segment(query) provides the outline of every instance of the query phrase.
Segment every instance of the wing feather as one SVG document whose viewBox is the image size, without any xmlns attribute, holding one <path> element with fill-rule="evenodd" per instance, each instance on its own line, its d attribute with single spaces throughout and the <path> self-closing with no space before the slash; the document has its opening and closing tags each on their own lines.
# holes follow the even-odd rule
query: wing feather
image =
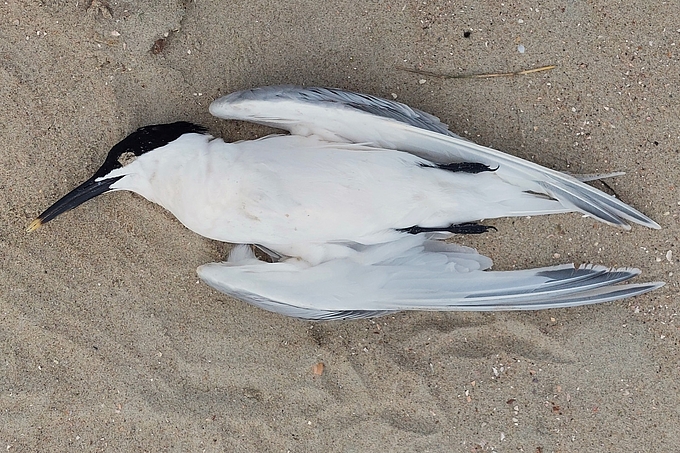
<svg viewBox="0 0 680 453">
<path fill-rule="evenodd" d="M 508 154 L 470 142 L 450 132 L 447 126 L 436 117 L 398 102 L 336 89 L 274 86 L 236 92 L 215 100 L 210 107 L 210 112 L 219 118 L 244 120 L 284 129 L 296 135 L 315 135 L 330 141 L 361 143 L 384 148 L 406 151 L 436 163 L 475 162 L 498 168 L 498 176 L 528 191 L 543 193 L 560 201 L 566 208 L 586 214 L 608 224 L 630 230 L 628 221 L 657 229 L 661 227 L 642 213 L 619 200 L 570 176 Z"/>
<path fill-rule="evenodd" d="M 307 319 L 348 319 L 377 316 L 404 310 L 461 311 L 531 310 L 569 307 L 621 299 L 641 294 L 663 286 L 662 282 L 617 285 L 638 275 L 641 271 L 631 268 L 610 269 L 603 266 L 586 265 L 575 268 L 573 264 L 517 271 L 483 271 L 490 261 L 472 250 L 419 237 L 412 237 L 378 246 L 362 246 L 353 257 L 332 260 L 311 267 L 297 259 L 276 263 L 266 263 L 237 251 L 224 263 L 212 263 L 197 268 L 200 278 L 217 290 L 265 309 L 289 316 Z M 382 256 L 377 263 L 371 254 Z M 386 252 L 389 247 L 394 251 L 392 255 Z"/>
</svg>

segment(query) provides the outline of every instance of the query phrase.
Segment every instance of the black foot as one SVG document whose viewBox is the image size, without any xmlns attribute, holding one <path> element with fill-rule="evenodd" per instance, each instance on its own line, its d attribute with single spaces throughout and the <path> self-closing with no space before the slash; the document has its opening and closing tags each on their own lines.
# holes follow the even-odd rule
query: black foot
<svg viewBox="0 0 680 453">
<path fill-rule="evenodd" d="M 413 234 L 417 234 L 427 232 L 447 232 L 457 234 L 480 234 L 485 233 L 491 230 L 498 231 L 494 226 L 488 226 L 470 222 L 471 223 L 465 223 L 453 225 L 453 224 L 446 227 L 426 227 L 414 226 L 409 228 L 399 229 L 397 231 Z"/>
<path fill-rule="evenodd" d="M 430 168 L 435 168 L 449 171 L 454 172 L 461 172 L 475 174 L 483 172 L 492 171 L 496 171 L 498 168 L 493 169 L 488 166 L 484 164 L 471 162 L 461 162 L 457 163 L 441 164 L 436 164 Z M 429 165 L 425 165 L 423 166 L 430 167 Z"/>
</svg>

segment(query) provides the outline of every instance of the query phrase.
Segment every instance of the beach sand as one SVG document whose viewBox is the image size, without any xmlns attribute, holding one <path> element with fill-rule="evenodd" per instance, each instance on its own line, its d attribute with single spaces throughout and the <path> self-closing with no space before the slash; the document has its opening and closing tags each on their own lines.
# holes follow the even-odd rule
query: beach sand
<svg viewBox="0 0 680 453">
<path fill-rule="evenodd" d="M 0 260 L 0 449 L 9 451 L 450 452 L 641 452 L 674 450 L 680 437 L 680 373 L 678 315 L 680 92 L 678 6 L 676 1 L 630 6 L 613 1 L 577 2 L 519 2 L 377 1 L 359 5 L 351 1 L 253 1 L 247 2 L 9 0 L 0 5 Z M 193 234 L 160 207 L 130 193 L 109 194 L 90 202 L 28 235 L 24 230 L 35 216 L 94 172 L 112 145 L 141 125 L 182 120 L 198 122 L 229 141 L 256 137 L 270 130 L 211 118 L 206 108 L 214 98 L 235 90 L 281 83 L 338 87 L 393 98 L 437 115 L 462 136 L 562 171 L 580 173 L 627 172 L 606 182 L 618 196 L 662 224 L 663 230 L 618 230 L 577 215 L 493 220 L 499 232 L 456 239 L 495 259 L 495 269 L 516 269 L 571 262 L 640 267 L 639 281 L 666 280 L 665 288 L 634 299 L 588 307 L 527 313 L 411 313 L 354 322 L 315 323 L 283 318 L 218 293 L 196 279 L 196 266 L 224 258 L 230 247 Z M 554 64 L 554 71 L 494 79 L 445 79 L 405 72 L 398 67 L 462 74 L 515 71 Z"/>
</svg>

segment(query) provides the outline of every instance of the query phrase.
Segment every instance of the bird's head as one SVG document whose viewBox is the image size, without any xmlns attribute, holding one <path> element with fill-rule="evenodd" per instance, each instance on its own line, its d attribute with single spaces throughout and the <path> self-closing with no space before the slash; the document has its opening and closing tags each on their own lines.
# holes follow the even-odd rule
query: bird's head
<svg viewBox="0 0 680 453">
<path fill-rule="evenodd" d="M 104 162 L 94 175 L 60 199 L 38 216 L 27 228 L 29 232 L 37 229 L 43 224 L 101 194 L 114 190 L 111 186 L 123 177 L 118 170 L 143 154 L 164 146 L 172 142 L 185 134 L 194 133 L 204 134 L 207 130 L 203 127 L 192 123 L 182 121 L 169 124 L 163 124 L 147 126 L 140 128 L 115 145 L 109 152 Z"/>
</svg>

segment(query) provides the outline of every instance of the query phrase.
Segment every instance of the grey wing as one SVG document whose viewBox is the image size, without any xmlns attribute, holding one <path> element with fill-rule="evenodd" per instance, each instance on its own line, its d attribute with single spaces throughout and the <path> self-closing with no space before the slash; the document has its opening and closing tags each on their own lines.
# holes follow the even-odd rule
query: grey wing
<svg viewBox="0 0 680 453">
<path fill-rule="evenodd" d="M 565 265 L 516 271 L 483 271 L 491 261 L 469 249 L 463 250 L 455 245 L 426 240 L 407 248 L 401 240 L 392 243 L 366 247 L 353 258 L 336 259 L 311 267 L 294 262 L 265 263 L 251 257 L 204 265 L 197 270 L 200 278 L 215 289 L 270 311 L 299 318 L 320 320 L 347 319 L 377 316 L 404 310 L 465 311 L 530 310 L 570 307 L 627 298 L 659 288 L 662 282 L 617 285 L 639 274 L 639 270 L 630 268 L 612 269 L 601 266 L 581 266 Z M 376 262 L 369 256 L 379 248 L 380 260 Z"/>
<path fill-rule="evenodd" d="M 410 107 L 405 104 L 370 95 L 352 92 L 339 89 L 316 87 L 305 88 L 296 86 L 269 86 L 240 91 L 225 96 L 217 100 L 210 106 L 210 110 L 213 115 L 227 119 L 241 119 L 292 131 L 285 122 L 277 123 L 275 114 L 269 118 L 264 117 L 257 121 L 254 115 L 250 116 L 244 111 L 232 111 L 233 106 L 263 103 L 287 101 L 324 105 L 335 108 L 350 108 L 373 115 L 393 120 L 419 128 L 456 137 L 460 137 L 450 131 L 446 124 L 442 123 L 439 118 L 426 112 Z"/>
<path fill-rule="evenodd" d="M 564 206 L 565 211 L 578 211 L 614 226 L 630 229 L 627 221 L 658 229 L 659 225 L 648 217 L 619 200 L 584 183 L 573 177 L 508 154 L 467 141 L 449 132 L 447 127 L 435 117 L 397 102 L 336 89 L 275 86 L 237 92 L 215 100 L 210 107 L 210 112 L 219 118 L 244 120 L 288 130 L 294 135 L 307 136 L 314 135 L 331 142 L 360 143 L 382 148 L 408 152 L 435 163 L 474 162 L 497 168 L 496 175 L 530 193 L 541 194 L 554 199 Z"/>
</svg>

